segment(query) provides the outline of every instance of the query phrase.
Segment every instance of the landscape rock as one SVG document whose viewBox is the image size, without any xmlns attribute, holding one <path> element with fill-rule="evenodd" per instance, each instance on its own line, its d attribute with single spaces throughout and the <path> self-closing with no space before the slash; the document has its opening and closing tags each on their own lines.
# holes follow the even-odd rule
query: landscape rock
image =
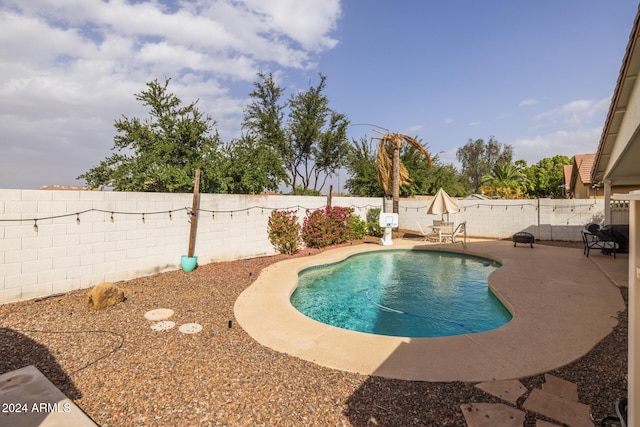
<svg viewBox="0 0 640 427">
<path fill-rule="evenodd" d="M 124 291 L 118 286 L 108 282 L 104 282 L 93 287 L 88 294 L 88 303 L 99 310 L 113 306 L 125 300 Z"/>
</svg>

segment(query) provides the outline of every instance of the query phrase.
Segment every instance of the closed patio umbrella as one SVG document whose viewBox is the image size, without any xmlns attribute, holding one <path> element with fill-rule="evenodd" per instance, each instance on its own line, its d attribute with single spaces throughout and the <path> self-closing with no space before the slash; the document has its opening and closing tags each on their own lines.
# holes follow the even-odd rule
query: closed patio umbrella
<svg viewBox="0 0 640 427">
<path fill-rule="evenodd" d="M 447 214 L 447 221 L 449 218 L 449 213 L 456 213 L 460 211 L 460 207 L 458 205 L 455 200 L 450 197 L 443 188 L 440 188 L 428 206 L 426 212 L 428 214 L 441 214 L 443 218 L 445 213 Z"/>
</svg>

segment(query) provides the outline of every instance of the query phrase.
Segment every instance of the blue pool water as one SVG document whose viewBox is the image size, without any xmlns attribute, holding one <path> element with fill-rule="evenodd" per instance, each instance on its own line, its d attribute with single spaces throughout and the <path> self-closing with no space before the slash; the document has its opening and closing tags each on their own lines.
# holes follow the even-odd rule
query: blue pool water
<svg viewBox="0 0 640 427">
<path fill-rule="evenodd" d="M 512 317 L 509 312 L 488 288 L 487 276 L 501 265 L 494 261 L 483 258 L 437 251 L 422 251 L 398 250 L 394 251 L 379 251 L 352 256 L 338 263 L 310 268 L 300 272 L 298 286 L 291 297 L 291 304 L 302 313 L 315 320 L 341 328 L 374 334 L 407 337 L 440 337 L 481 332 L 495 329 L 509 322 Z"/>
</svg>

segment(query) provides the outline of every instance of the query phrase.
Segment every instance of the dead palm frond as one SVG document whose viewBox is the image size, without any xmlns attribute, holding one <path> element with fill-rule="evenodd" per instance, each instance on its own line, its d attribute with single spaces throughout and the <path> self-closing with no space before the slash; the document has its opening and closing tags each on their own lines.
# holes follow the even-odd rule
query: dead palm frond
<svg viewBox="0 0 640 427">
<path fill-rule="evenodd" d="M 418 151 L 427 159 L 429 166 L 431 166 L 431 157 L 429 153 L 419 141 L 407 135 L 398 133 L 390 133 L 382 134 L 382 137 L 372 139 L 378 139 L 378 145 L 376 161 L 376 165 L 378 176 L 378 180 L 384 191 L 388 196 L 390 184 L 392 186 L 394 173 L 393 166 L 394 156 L 397 156 L 398 166 L 398 187 L 411 182 L 407 169 L 399 160 L 399 151 L 406 142 Z"/>
</svg>

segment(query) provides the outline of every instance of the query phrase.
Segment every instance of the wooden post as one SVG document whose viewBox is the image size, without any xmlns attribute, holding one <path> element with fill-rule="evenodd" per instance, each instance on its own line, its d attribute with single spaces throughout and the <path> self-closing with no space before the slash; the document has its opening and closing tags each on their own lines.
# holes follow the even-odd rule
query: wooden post
<svg viewBox="0 0 640 427">
<path fill-rule="evenodd" d="M 195 242 L 197 227 L 197 223 L 199 203 L 199 189 L 200 173 L 200 169 L 196 169 L 195 174 L 194 189 L 193 196 L 193 200 L 191 214 L 190 233 L 189 240 L 188 257 L 193 257 L 194 253 L 195 246 Z"/>
</svg>

